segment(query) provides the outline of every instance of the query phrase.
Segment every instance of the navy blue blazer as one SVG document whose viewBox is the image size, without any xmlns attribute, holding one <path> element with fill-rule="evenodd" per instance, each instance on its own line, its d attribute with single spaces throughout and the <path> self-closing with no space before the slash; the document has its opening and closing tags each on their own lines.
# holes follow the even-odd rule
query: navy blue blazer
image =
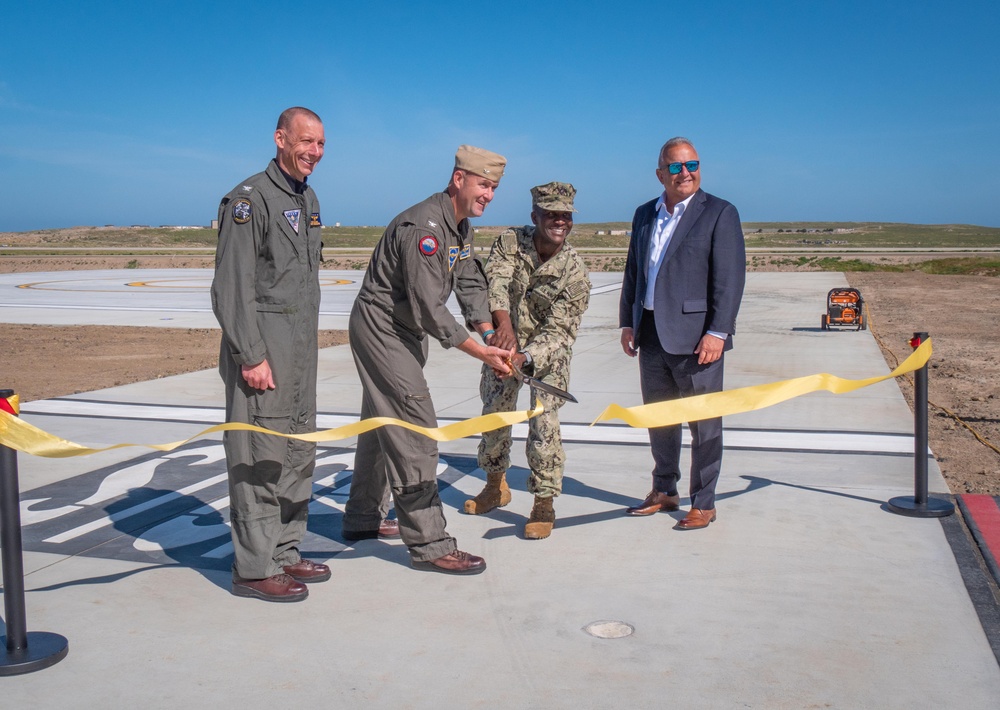
<svg viewBox="0 0 1000 710">
<path fill-rule="evenodd" d="M 692 354 L 705 332 L 727 333 L 724 350 L 731 349 L 736 319 L 743 295 L 746 269 L 744 239 L 738 212 L 732 204 L 699 189 L 688 204 L 663 257 L 654 288 L 655 305 L 654 312 L 655 323 L 663 349 L 670 354 Z M 650 245 L 657 217 L 654 199 L 640 206 L 635 212 L 620 301 L 619 327 L 632 327 L 637 340 L 645 307 L 646 273 Z"/>
</svg>

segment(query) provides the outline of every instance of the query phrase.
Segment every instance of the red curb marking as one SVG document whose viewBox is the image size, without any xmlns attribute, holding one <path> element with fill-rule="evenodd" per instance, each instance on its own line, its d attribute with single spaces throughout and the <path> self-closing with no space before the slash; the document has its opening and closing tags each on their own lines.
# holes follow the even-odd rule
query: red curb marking
<svg viewBox="0 0 1000 710">
<path fill-rule="evenodd" d="M 995 561 L 1000 565 L 1000 507 L 997 502 L 992 496 L 983 494 L 963 494 L 961 498 L 979 530 L 983 542 Z"/>
</svg>

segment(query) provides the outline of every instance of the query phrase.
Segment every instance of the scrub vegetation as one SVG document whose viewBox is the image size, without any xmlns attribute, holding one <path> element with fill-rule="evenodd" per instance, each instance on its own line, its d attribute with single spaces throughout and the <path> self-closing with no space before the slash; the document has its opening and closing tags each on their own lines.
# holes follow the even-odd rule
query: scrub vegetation
<svg viewBox="0 0 1000 710">
<path fill-rule="evenodd" d="M 747 266 L 749 271 L 810 271 L 879 272 L 990 276 L 1000 276 L 1000 229 L 970 225 L 922 225 L 895 223 L 814 222 L 752 223 L 743 223 L 747 252 Z M 0 233 L 0 258 L 18 265 L 8 271 L 33 271 L 73 268 L 72 261 L 83 261 L 82 268 L 95 268 L 95 260 L 106 259 L 106 268 L 212 267 L 217 232 L 207 227 L 104 226 Z M 627 222 L 577 223 L 570 238 L 591 271 L 624 271 L 630 226 Z M 323 228 L 325 269 L 363 269 L 383 230 L 383 226 L 332 226 Z M 476 226 L 478 252 L 484 257 L 493 239 L 507 226 Z"/>
</svg>

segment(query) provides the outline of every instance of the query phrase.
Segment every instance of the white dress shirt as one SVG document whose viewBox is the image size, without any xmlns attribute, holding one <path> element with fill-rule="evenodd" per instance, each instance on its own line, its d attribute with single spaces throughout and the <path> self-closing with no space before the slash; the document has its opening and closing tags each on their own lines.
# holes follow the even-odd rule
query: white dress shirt
<svg viewBox="0 0 1000 710">
<path fill-rule="evenodd" d="M 656 202 L 657 216 L 649 251 L 649 259 L 646 266 L 647 274 L 646 291 L 644 301 L 644 308 L 651 310 L 654 308 L 654 295 L 656 278 L 666 249 L 687 206 L 693 197 L 693 194 L 675 206 L 672 215 L 666 208 L 666 195 L 665 191 Z"/>
</svg>

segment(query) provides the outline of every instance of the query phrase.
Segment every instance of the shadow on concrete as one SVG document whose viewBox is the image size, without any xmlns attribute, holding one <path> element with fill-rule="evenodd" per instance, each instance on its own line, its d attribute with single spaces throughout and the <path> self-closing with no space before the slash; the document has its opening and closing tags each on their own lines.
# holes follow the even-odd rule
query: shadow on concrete
<svg viewBox="0 0 1000 710">
<path fill-rule="evenodd" d="M 633 498 L 592 486 L 577 479 L 566 476 L 563 480 L 562 494 L 605 502 L 615 507 L 605 511 L 565 517 L 557 517 L 559 529 L 599 523 L 622 517 L 626 508 L 642 500 L 647 491 L 640 492 Z M 523 514 L 504 508 L 498 508 L 487 514 L 490 519 L 505 523 L 506 527 L 490 529 L 483 537 L 489 539 L 523 536 L 523 525 L 527 519 L 527 511 Z M 717 494 L 717 500 L 725 500 L 750 493 L 776 483 L 768 479 L 751 476 L 741 476 L 749 482 L 743 490 Z M 444 502 L 455 509 L 458 514 L 464 515 L 464 503 L 468 495 L 450 486 L 442 486 L 441 496 Z M 508 483 L 512 489 L 527 490 L 528 469 L 513 465 L 507 472 Z M 485 471 L 476 467 L 467 474 L 485 482 Z M 683 509 L 669 514 L 676 520 L 680 520 L 687 514 Z M 690 499 L 682 496 L 681 507 L 690 506 Z"/>
<path fill-rule="evenodd" d="M 823 494 L 847 498 L 860 501 L 879 504 L 885 507 L 885 501 L 880 499 L 876 499 L 865 497 L 828 489 L 789 483 L 755 476 L 745 475 L 740 477 L 751 482 L 747 490 L 754 488 L 761 488 L 770 485 L 783 486 Z M 720 494 L 719 498 L 725 497 Z"/>
</svg>

